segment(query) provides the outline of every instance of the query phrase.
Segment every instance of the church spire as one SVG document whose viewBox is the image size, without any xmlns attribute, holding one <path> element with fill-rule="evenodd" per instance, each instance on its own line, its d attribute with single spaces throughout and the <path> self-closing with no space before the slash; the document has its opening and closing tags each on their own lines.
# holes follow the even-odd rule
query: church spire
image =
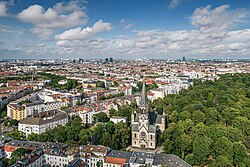
<svg viewBox="0 0 250 167">
<path fill-rule="evenodd" d="M 147 105 L 147 96 L 146 85 L 144 81 L 143 83 L 141 95 L 141 107 L 146 107 Z"/>
</svg>

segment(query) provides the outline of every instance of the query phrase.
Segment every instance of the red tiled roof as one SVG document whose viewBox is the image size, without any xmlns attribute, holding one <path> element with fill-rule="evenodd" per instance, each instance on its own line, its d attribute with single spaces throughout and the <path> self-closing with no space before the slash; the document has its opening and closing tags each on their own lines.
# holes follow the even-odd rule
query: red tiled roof
<svg viewBox="0 0 250 167">
<path fill-rule="evenodd" d="M 118 164 L 122 165 L 126 163 L 126 159 L 124 158 L 119 158 L 109 157 L 107 156 L 105 160 L 105 163 Z"/>
</svg>

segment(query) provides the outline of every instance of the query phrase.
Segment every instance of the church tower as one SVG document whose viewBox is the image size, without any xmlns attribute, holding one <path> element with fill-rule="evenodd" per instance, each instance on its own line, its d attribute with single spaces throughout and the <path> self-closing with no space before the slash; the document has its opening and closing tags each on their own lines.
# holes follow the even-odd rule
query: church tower
<svg viewBox="0 0 250 167">
<path fill-rule="evenodd" d="M 147 95 L 146 86 L 144 82 L 143 85 L 141 95 L 141 99 L 139 108 L 140 110 L 140 114 L 139 119 L 141 123 L 141 126 L 144 126 L 146 129 L 149 124 L 149 120 L 148 113 L 149 111 L 147 99 Z"/>
<path fill-rule="evenodd" d="M 132 113 L 131 117 L 132 131 L 132 147 L 144 149 L 154 149 L 156 148 L 156 144 L 157 138 L 156 140 L 157 133 L 157 129 L 160 125 L 164 125 L 165 128 L 165 116 L 158 115 L 154 112 L 149 110 L 148 100 L 147 97 L 146 85 L 144 82 L 143 84 L 141 95 L 141 98 L 139 108 L 140 109 L 139 113 L 136 112 Z M 159 119 L 162 118 L 164 119 Z"/>
</svg>

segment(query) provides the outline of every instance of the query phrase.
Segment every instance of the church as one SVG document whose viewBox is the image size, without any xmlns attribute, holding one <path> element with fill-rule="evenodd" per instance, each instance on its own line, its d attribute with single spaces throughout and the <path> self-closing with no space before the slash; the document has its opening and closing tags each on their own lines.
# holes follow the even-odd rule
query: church
<svg viewBox="0 0 250 167">
<path fill-rule="evenodd" d="M 147 97 L 146 86 L 144 82 L 143 85 L 141 94 L 141 98 L 139 108 L 139 113 L 135 112 L 133 112 L 131 116 L 132 132 L 132 147 L 144 149 L 154 149 L 156 148 L 157 140 L 157 133 L 159 132 L 163 132 L 165 129 L 165 114 L 161 115 L 157 114 L 157 112 L 151 111 L 149 109 Z"/>
</svg>

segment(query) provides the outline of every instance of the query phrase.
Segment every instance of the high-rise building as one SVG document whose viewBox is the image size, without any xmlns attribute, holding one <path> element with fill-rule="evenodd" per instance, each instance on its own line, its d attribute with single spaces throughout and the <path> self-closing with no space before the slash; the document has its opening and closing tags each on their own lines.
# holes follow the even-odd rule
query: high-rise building
<svg viewBox="0 0 250 167">
<path fill-rule="evenodd" d="M 132 147 L 134 147 L 144 149 L 154 149 L 156 148 L 157 140 L 157 133 L 163 132 L 165 129 L 165 115 L 160 115 L 153 111 L 150 111 L 149 108 L 147 98 L 146 86 L 144 82 L 143 85 L 141 96 L 140 105 L 139 107 L 140 111 L 139 113 L 136 112 L 132 113 L 131 117 L 132 131 Z"/>
<path fill-rule="evenodd" d="M 105 63 L 109 63 L 109 58 L 105 58 Z"/>
<path fill-rule="evenodd" d="M 82 64 L 84 60 L 81 58 L 79 58 L 79 64 Z"/>
<path fill-rule="evenodd" d="M 184 57 L 183 56 L 182 61 L 186 61 L 186 58 Z"/>
</svg>

